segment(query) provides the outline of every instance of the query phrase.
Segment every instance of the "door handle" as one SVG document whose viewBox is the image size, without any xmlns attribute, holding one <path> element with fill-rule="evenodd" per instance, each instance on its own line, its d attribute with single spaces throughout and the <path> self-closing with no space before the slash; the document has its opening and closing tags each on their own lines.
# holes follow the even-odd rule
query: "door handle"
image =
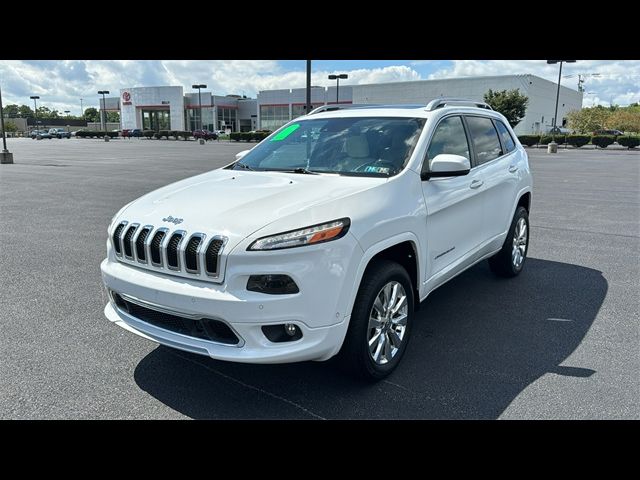
<svg viewBox="0 0 640 480">
<path fill-rule="evenodd" d="M 513 173 L 517 172 L 519 167 L 517 165 L 513 164 L 509 166 L 508 171 L 511 173 Z"/>
<path fill-rule="evenodd" d="M 470 185 L 471 190 L 472 189 L 476 189 L 482 186 L 484 182 L 481 180 L 473 180 Z"/>
</svg>

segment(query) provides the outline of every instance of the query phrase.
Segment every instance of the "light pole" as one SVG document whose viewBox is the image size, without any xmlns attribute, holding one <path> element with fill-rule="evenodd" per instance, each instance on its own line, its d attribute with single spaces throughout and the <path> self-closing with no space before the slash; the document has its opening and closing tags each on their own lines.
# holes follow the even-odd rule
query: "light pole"
<svg viewBox="0 0 640 480">
<path fill-rule="evenodd" d="M 207 84 L 196 84 L 192 85 L 193 90 L 194 89 L 198 89 L 199 107 L 199 129 L 202 130 L 202 114 L 201 93 L 201 89 L 203 88 L 207 88 Z"/>
<path fill-rule="evenodd" d="M 557 114 L 558 110 L 559 96 L 563 62 L 568 63 L 575 63 L 577 60 L 547 60 L 547 64 L 553 64 L 560 63 L 559 70 L 557 92 L 555 106 L 555 113 L 553 118 L 553 122 L 552 133 L 556 134 Z"/>
<path fill-rule="evenodd" d="M 99 93 L 97 94 L 101 94 L 103 98 L 101 113 L 102 113 L 101 117 L 103 120 L 103 131 L 107 132 L 106 131 L 107 129 L 106 108 L 106 100 L 105 95 L 110 93 L 110 92 L 106 90 L 102 90 L 97 92 Z"/>
<path fill-rule="evenodd" d="M 339 80 L 342 79 L 347 79 L 349 75 L 345 74 L 339 74 L 337 75 L 330 75 L 329 74 L 328 79 L 337 81 L 336 92 L 336 104 L 339 104 Z"/>
<path fill-rule="evenodd" d="M 30 96 L 30 99 L 33 99 L 34 103 L 34 111 L 35 121 L 36 135 L 36 139 L 41 139 L 38 128 L 37 111 L 37 99 L 41 98 L 38 96 Z"/>
<path fill-rule="evenodd" d="M 4 120 L 4 116 L 2 100 L 1 95 L 1 87 L 0 90 L 0 126 L 2 130 L 3 149 L 0 155 L 0 164 L 13 164 L 13 155 L 8 151 L 6 143 L 6 137 Z"/>
<path fill-rule="evenodd" d="M 81 119 L 84 119 L 83 100 L 84 99 L 80 98 L 81 110 L 81 115 L 79 115 L 83 118 Z"/>
</svg>

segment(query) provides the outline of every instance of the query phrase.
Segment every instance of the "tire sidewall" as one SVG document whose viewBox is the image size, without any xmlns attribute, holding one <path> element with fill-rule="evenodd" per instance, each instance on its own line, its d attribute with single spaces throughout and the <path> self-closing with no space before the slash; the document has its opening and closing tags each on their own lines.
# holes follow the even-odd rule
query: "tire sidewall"
<svg viewBox="0 0 640 480">
<path fill-rule="evenodd" d="M 511 268 L 514 274 L 519 274 L 523 269 L 527 259 L 529 243 L 530 233 L 530 229 L 528 215 L 527 210 L 523 207 L 518 207 L 515 215 L 510 229 L 508 238 L 509 242 L 509 246 L 512 248 L 513 241 L 515 230 L 520 218 L 524 218 L 527 229 L 527 240 L 525 248 L 524 257 L 522 262 L 519 268 L 514 267 L 511 257 L 511 252 L 509 252 L 509 256 Z"/>
<path fill-rule="evenodd" d="M 358 347 L 360 359 L 368 374 L 373 378 L 383 378 L 393 371 L 402 359 L 411 336 L 414 312 L 414 294 L 410 279 L 403 267 L 398 264 L 391 264 L 395 266 L 388 275 L 382 275 L 372 280 L 365 296 L 357 299 L 357 312 L 353 311 L 359 316 L 357 323 L 358 331 Z M 398 352 L 387 364 L 381 365 L 374 362 L 369 352 L 368 341 L 368 333 L 369 315 L 376 297 L 382 288 L 391 281 L 398 281 L 403 287 L 407 296 L 408 313 L 407 318 L 407 326 L 402 344 Z"/>
</svg>

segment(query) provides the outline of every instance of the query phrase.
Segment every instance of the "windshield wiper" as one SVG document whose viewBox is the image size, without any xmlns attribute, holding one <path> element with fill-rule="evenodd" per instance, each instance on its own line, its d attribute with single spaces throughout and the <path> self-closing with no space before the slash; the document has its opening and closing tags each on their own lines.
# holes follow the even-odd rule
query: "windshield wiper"
<svg viewBox="0 0 640 480">
<path fill-rule="evenodd" d="M 242 169 L 253 171 L 254 171 L 254 169 L 248 165 L 244 164 L 240 162 L 236 162 L 234 166 L 238 166 Z"/>
<path fill-rule="evenodd" d="M 284 170 L 282 171 L 293 173 L 302 174 L 319 175 L 319 173 L 312 171 L 308 170 L 307 168 L 300 167 L 290 170 Z"/>
</svg>

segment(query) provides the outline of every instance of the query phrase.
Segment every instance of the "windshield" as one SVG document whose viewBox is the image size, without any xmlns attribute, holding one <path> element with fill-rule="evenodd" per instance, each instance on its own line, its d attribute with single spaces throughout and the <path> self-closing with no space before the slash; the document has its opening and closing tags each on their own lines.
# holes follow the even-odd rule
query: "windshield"
<svg viewBox="0 0 640 480">
<path fill-rule="evenodd" d="M 352 117 L 348 118 L 314 119 L 295 121 L 286 126 L 258 145 L 233 166 L 234 169 L 242 169 L 262 171 L 296 171 L 300 173 L 332 173 L 346 175 L 379 176 L 386 177 L 396 175 L 405 167 L 414 149 L 425 122 L 423 118 L 389 117 Z"/>
</svg>

